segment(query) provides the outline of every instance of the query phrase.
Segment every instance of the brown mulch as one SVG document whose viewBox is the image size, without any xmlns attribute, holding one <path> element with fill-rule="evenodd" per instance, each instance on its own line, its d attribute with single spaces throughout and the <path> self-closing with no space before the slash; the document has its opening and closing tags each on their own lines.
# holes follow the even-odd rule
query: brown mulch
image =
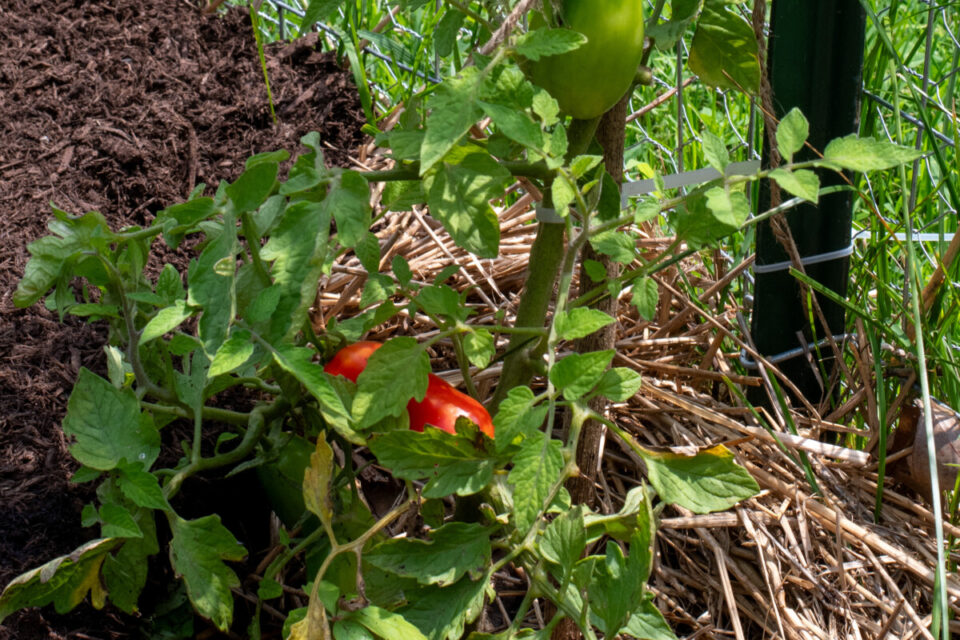
<svg viewBox="0 0 960 640">
<path fill-rule="evenodd" d="M 280 148 L 296 151 L 300 137 L 311 130 L 320 131 L 330 165 L 347 165 L 350 153 L 361 141 L 362 112 L 349 74 L 330 57 L 302 44 L 268 48 L 268 69 L 280 124 L 273 125 L 247 13 L 238 11 L 213 18 L 183 0 L 70 0 L 45 4 L 35 0 L 5 0 L 0 6 L 0 331 L 0 587 L 25 570 L 70 551 L 96 532 L 80 528 L 80 510 L 91 490 L 67 482 L 76 466 L 69 456 L 60 426 L 70 390 L 81 365 L 103 372 L 106 329 L 69 319 L 63 324 L 40 304 L 24 311 L 13 308 L 11 297 L 28 258 L 26 245 L 46 232 L 50 201 L 72 214 L 99 209 L 115 227 L 149 224 L 158 210 L 185 198 L 196 185 L 206 182 L 208 191 L 242 173 L 244 159 L 253 153 Z M 0 627 L 0 638 L 123 638 L 137 635 L 129 619 L 81 606 L 82 611 L 61 617 L 45 609 L 17 614 Z"/>
</svg>

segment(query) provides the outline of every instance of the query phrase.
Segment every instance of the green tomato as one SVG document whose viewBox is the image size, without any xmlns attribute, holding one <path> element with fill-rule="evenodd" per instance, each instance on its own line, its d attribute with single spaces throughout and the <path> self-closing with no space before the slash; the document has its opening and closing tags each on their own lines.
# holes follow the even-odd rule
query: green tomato
<svg viewBox="0 0 960 640">
<path fill-rule="evenodd" d="M 576 50 L 527 62 L 522 65 L 530 80 L 550 93 L 557 101 L 564 112 L 578 119 L 591 119 L 601 115 L 615 105 L 632 86 L 642 56 L 644 35 L 643 14 L 643 0 L 562 0 L 558 17 L 560 25 L 583 34 L 588 40 Z M 547 22 L 540 12 L 533 12 L 530 19 L 530 29 L 546 26 Z"/>
</svg>

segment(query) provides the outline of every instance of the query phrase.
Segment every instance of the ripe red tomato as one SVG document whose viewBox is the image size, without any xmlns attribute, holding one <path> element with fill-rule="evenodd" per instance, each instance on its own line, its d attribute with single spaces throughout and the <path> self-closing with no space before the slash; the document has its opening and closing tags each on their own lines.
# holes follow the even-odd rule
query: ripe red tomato
<svg viewBox="0 0 960 640">
<path fill-rule="evenodd" d="M 371 354 L 382 345 L 378 342 L 368 341 L 361 341 L 349 345 L 341 349 L 334 356 L 324 367 L 325 372 L 334 376 L 341 375 L 355 383 L 359 375 L 364 369 Z"/>
<path fill-rule="evenodd" d="M 494 428 L 491 417 L 483 405 L 473 398 L 461 392 L 431 372 L 429 376 L 428 388 L 424 399 L 420 402 L 411 399 L 407 406 L 411 429 L 421 433 L 427 423 L 450 433 L 455 433 L 455 426 L 457 418 L 462 416 L 477 424 L 481 431 L 490 437 L 494 437 Z M 362 341 L 343 347 L 324 367 L 324 371 L 331 375 L 342 375 L 355 383 L 365 367 L 370 356 L 382 344 L 372 341 Z"/>
<path fill-rule="evenodd" d="M 410 428 L 421 433 L 427 423 L 450 433 L 456 433 L 455 425 L 457 418 L 462 416 L 477 424 L 481 431 L 490 437 L 494 437 L 494 427 L 489 413 L 479 402 L 470 396 L 461 392 L 434 374 L 430 374 L 427 392 L 422 402 L 410 401 L 407 406 L 410 419 Z"/>
</svg>

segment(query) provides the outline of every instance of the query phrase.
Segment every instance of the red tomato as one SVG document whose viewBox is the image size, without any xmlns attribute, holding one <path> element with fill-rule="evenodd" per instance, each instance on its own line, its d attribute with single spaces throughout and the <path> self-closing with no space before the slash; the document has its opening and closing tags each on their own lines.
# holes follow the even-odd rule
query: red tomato
<svg viewBox="0 0 960 640">
<path fill-rule="evenodd" d="M 494 437 L 494 428 L 491 417 L 483 405 L 468 395 L 461 392 L 431 372 L 429 376 L 428 388 L 424 399 L 420 402 L 411 399 L 407 406 L 411 429 L 421 433 L 427 423 L 450 433 L 455 433 L 455 426 L 457 418 L 462 416 L 477 424 L 481 431 L 490 437 Z M 355 382 L 365 367 L 370 355 L 382 345 L 372 341 L 362 341 L 343 347 L 324 367 L 324 371 L 332 376 L 341 375 Z"/>
<path fill-rule="evenodd" d="M 341 375 L 355 383 L 359 375 L 364 369 L 371 354 L 382 345 L 378 342 L 368 341 L 360 341 L 347 346 L 338 351 L 334 356 L 324 367 L 325 372 L 334 376 Z"/>
<path fill-rule="evenodd" d="M 451 433 L 456 433 L 455 426 L 457 418 L 462 416 L 477 424 L 481 431 L 490 437 L 494 437 L 494 427 L 489 413 L 479 402 L 470 396 L 461 392 L 434 374 L 430 374 L 427 392 L 422 402 L 410 401 L 407 406 L 411 429 L 422 432 L 425 425 L 429 424 Z"/>
</svg>

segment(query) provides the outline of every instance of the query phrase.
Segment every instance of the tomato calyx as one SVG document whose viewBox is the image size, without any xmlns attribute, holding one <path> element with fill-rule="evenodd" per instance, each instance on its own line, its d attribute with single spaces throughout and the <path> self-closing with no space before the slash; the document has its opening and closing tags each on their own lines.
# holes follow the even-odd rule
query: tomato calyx
<svg viewBox="0 0 960 640">
<path fill-rule="evenodd" d="M 483 433 L 490 437 L 494 437 L 494 426 L 489 413 L 479 401 L 464 393 L 431 372 L 428 378 L 428 388 L 422 401 L 412 399 L 406 404 L 411 430 L 422 432 L 428 424 L 453 434 L 456 434 L 456 420 L 462 416 L 477 425 Z M 332 376 L 341 375 L 355 383 L 365 367 L 370 355 L 380 347 L 381 343 L 370 341 L 362 341 L 343 347 L 324 367 L 324 371 Z"/>
</svg>

